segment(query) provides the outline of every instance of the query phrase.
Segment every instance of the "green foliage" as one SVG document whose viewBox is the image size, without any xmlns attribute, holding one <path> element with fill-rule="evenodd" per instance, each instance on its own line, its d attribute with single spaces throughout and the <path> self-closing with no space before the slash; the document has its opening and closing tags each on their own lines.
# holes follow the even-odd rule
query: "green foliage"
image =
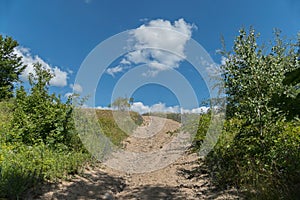
<svg viewBox="0 0 300 200">
<path fill-rule="evenodd" d="M 228 104 L 227 113 L 227 117 L 235 116 L 241 118 L 245 118 L 246 123 L 253 124 L 255 123 L 260 130 L 260 134 L 263 134 L 264 128 L 269 125 L 267 123 L 276 121 L 278 117 L 282 117 L 276 112 L 279 112 L 278 105 L 274 102 L 274 98 L 279 97 L 294 97 L 298 92 L 292 85 L 284 85 L 283 82 L 286 73 L 299 68 L 299 63 L 297 60 L 297 55 L 291 45 L 285 43 L 280 38 L 279 32 L 275 32 L 275 41 L 268 55 L 263 52 L 267 51 L 262 47 L 258 46 L 256 41 L 258 36 L 252 28 L 250 30 L 248 35 L 244 29 L 240 29 L 240 34 L 236 38 L 233 49 L 233 53 L 227 52 L 223 52 L 227 59 L 226 64 L 221 66 L 225 83 Z"/>
<path fill-rule="evenodd" d="M 58 97 L 54 94 L 49 94 L 49 82 L 52 77 L 49 71 L 43 69 L 40 64 L 35 64 L 34 67 L 35 71 L 35 75 L 31 74 L 29 77 L 29 81 L 31 86 L 30 93 L 27 93 L 22 85 L 16 92 L 16 96 L 14 106 L 13 118 L 11 123 L 12 133 L 7 135 L 7 140 L 10 142 L 21 142 L 28 145 L 33 145 L 42 143 L 48 145 L 53 148 L 67 149 L 70 148 L 80 148 L 80 141 L 76 134 L 76 133 L 72 119 L 72 107 L 69 101 L 65 103 L 61 101 L 59 95 Z"/>
<path fill-rule="evenodd" d="M 49 94 L 49 82 L 52 76 L 48 71 L 42 68 L 40 64 L 34 64 L 35 75 L 31 74 L 29 78 L 30 86 L 30 92 L 27 93 L 22 86 L 16 90 L 16 97 L 9 100 L 0 102 L 0 186 L 0 198 L 19 199 L 23 198 L 28 189 L 35 187 L 44 180 L 55 180 L 59 178 L 64 178 L 69 174 L 78 173 L 82 165 L 90 159 L 90 156 L 83 147 L 81 142 L 75 130 L 74 124 L 72 120 L 73 107 L 70 100 L 64 103 L 54 94 Z"/>
<path fill-rule="evenodd" d="M 234 43 L 233 52 L 223 52 L 227 59 L 226 63 L 222 67 L 228 104 L 227 110 L 227 119 L 225 123 L 223 131 L 213 151 L 208 155 L 206 162 L 212 172 L 212 176 L 216 184 L 223 186 L 234 185 L 247 191 L 251 199 L 278 199 L 293 198 L 294 190 L 292 188 L 300 182 L 300 172 L 299 157 L 300 147 L 299 122 L 293 118 L 299 114 L 291 110 L 290 106 L 298 107 L 297 95 L 299 95 L 298 83 L 294 84 L 286 84 L 285 81 L 288 73 L 298 69 L 300 66 L 293 45 L 282 40 L 278 31 L 275 32 L 275 40 L 269 50 L 257 45 L 257 35 L 252 27 L 248 33 L 242 28 Z M 206 132 L 208 120 L 201 120 L 205 123 L 199 128 L 200 134 Z M 286 119 L 290 120 L 288 123 Z"/>
<path fill-rule="evenodd" d="M 6 141 L 6 134 L 10 129 L 10 121 L 12 117 L 12 109 L 13 105 L 11 101 L 10 102 L 6 101 L 2 101 L 1 103 L 0 101 L 0 144 L 5 143 Z"/>
<path fill-rule="evenodd" d="M 132 99 L 133 102 L 133 99 L 123 98 L 124 97 L 119 97 L 110 105 L 115 108 L 116 108 L 121 111 L 124 111 L 129 109 L 130 107 L 130 105 L 129 101 L 130 103 Z"/>
<path fill-rule="evenodd" d="M 112 142 L 114 144 L 118 146 L 119 146 L 124 139 L 128 137 L 127 133 L 132 133 L 132 132 L 137 126 L 142 124 L 143 120 L 141 116 L 138 113 L 134 112 L 129 112 L 129 119 L 127 113 L 127 112 L 118 111 L 106 110 L 96 110 L 96 114 L 102 131 L 103 131 L 104 135 L 108 137 Z M 114 118 L 114 116 L 122 119 L 118 122 L 122 122 L 123 123 L 119 126 Z M 130 123 L 131 119 L 134 123 Z M 123 130 L 119 127 L 121 127 L 126 130 Z"/>
<path fill-rule="evenodd" d="M 3 145 L 1 151 L 4 158 L 1 164 L 3 170 L 8 170 L 14 166 L 27 171 L 39 171 L 43 179 L 53 180 L 57 178 L 62 178 L 69 173 L 76 173 L 76 172 L 83 161 L 87 159 L 88 154 L 78 151 L 63 151 L 53 150 L 45 145 L 37 145 L 32 147 L 21 144 L 15 144 L 13 145 Z"/>
<path fill-rule="evenodd" d="M 145 113 L 142 115 L 147 116 L 156 116 L 169 119 L 176 121 L 180 123 L 181 123 L 181 117 L 182 117 L 181 113 L 165 113 L 155 112 L 153 113 Z"/>
<path fill-rule="evenodd" d="M 7 197 L 10 199 L 22 199 L 22 196 L 26 191 L 27 190 L 35 185 L 36 185 L 39 180 L 39 176 L 36 171 L 34 172 L 28 172 L 14 166 L 8 171 L 3 172 L 1 168 L 0 169 L 0 181 L 1 179 L 0 188 L 0 197 Z"/>
<path fill-rule="evenodd" d="M 59 178 L 64 178 L 71 173 L 78 173 L 81 167 L 90 157 L 83 149 L 75 148 L 68 150 L 64 148 L 52 148 L 48 145 L 41 143 L 33 145 L 24 144 L 20 139 L 13 138 L 13 136 L 17 136 L 17 134 L 11 130 L 11 124 L 14 116 L 13 110 L 15 101 L 13 99 L 8 102 L 4 101 L 0 102 L 0 128 L 1 132 L 0 139 L 0 198 L 19 199 L 23 198 L 29 188 L 36 187 L 45 180 L 55 180 Z M 7 138 L 11 138 L 8 141 Z M 71 146 L 75 146 L 72 143 Z"/>
<path fill-rule="evenodd" d="M 195 127 L 196 124 L 197 128 L 196 130 L 197 130 L 196 134 L 193 139 L 193 144 L 191 145 L 195 148 L 193 149 L 200 149 L 202 143 L 206 136 L 206 134 L 208 130 L 211 119 L 211 113 L 206 113 L 208 114 L 199 115 L 201 116 L 194 118 L 197 119 L 193 121 Z M 191 120 L 190 122 L 192 122 Z"/>
<path fill-rule="evenodd" d="M 18 57 L 14 52 L 14 50 L 18 45 L 17 41 L 14 40 L 10 37 L 6 37 L 4 38 L 1 34 L 0 37 L 0 100 L 11 98 L 13 95 L 14 83 L 18 81 L 19 81 L 19 76 L 24 70 L 26 66 L 23 66 L 21 61 L 21 57 Z"/>
<path fill-rule="evenodd" d="M 294 86 L 298 93 L 296 96 L 297 97 L 283 97 L 275 99 L 281 110 L 286 111 L 287 113 L 287 117 L 290 119 L 296 117 L 300 118 L 300 103 L 299 105 L 300 99 L 300 68 L 297 69 L 292 71 L 285 74 L 285 78 L 282 84 Z M 298 55 L 298 59 L 297 59 L 300 63 L 300 48 L 299 46 Z"/>
<path fill-rule="evenodd" d="M 27 146 L 23 144 L 18 144 L 5 144 L 1 145 L 0 152 L 1 157 L 0 162 L 1 175 L 0 176 L 0 197 L 8 197 L 11 199 L 17 198 L 25 194 L 28 189 L 38 186 L 43 180 L 56 180 L 59 178 L 65 178 L 69 174 L 78 173 L 84 163 L 88 160 L 90 156 L 84 152 L 74 151 L 59 151 L 51 149 L 45 145 Z"/>
<path fill-rule="evenodd" d="M 300 68 L 297 69 L 292 71 L 285 74 L 284 84 L 290 84 L 295 85 L 299 83 L 300 83 Z M 297 60 L 300 60 L 300 53 L 298 53 L 299 59 Z"/>
<path fill-rule="evenodd" d="M 217 143 L 214 149 L 207 158 L 206 162 L 211 170 L 213 179 L 219 186 L 224 187 L 231 185 L 237 186 L 248 191 L 251 198 L 258 199 L 265 199 L 292 198 L 296 196 L 297 188 L 294 187 L 300 183 L 300 137 L 299 133 L 300 123 L 282 122 L 275 127 L 269 132 L 271 136 L 257 141 L 254 137 L 244 138 L 236 137 L 243 126 L 243 121 L 233 118 L 226 121 L 224 130 Z M 280 131 L 280 135 L 276 133 Z"/>
</svg>

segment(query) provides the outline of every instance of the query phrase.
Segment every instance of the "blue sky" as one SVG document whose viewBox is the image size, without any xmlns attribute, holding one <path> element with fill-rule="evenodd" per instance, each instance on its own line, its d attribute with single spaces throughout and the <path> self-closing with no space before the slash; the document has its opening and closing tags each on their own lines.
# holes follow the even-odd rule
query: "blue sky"
<svg viewBox="0 0 300 200">
<path fill-rule="evenodd" d="M 67 1 L 55 0 L 50 1 L 26 0 L 0 0 L 0 34 L 11 36 L 19 42 L 20 46 L 18 52 L 26 58 L 25 63 L 37 61 L 42 62 L 58 76 L 52 82 L 52 90 L 63 95 L 71 93 L 73 89 L 84 94 L 85 88 L 80 85 L 74 83 L 78 70 L 90 52 L 100 43 L 121 32 L 129 30 L 138 30 L 142 26 L 149 27 L 151 23 L 165 26 L 169 23 L 171 28 L 191 34 L 188 39 L 192 38 L 204 47 L 215 63 L 221 63 L 221 57 L 215 52 L 221 48 L 220 35 L 224 36 L 228 49 L 232 46 L 234 38 L 238 33 L 239 28 L 253 26 L 261 35 L 261 41 L 269 41 L 272 37 L 273 28 L 278 28 L 282 30 L 282 34 L 290 38 L 295 37 L 300 30 L 300 2 L 296 0 L 255 0 L 251 1 L 233 0 L 192 0 L 188 1 L 170 0 L 161 1 L 157 0 L 133 0 L 129 1 L 117 0 L 72 0 Z M 209 97 L 207 88 L 201 77 L 190 64 L 183 59 L 170 56 L 168 60 L 154 56 L 162 53 L 165 58 L 169 56 L 161 52 L 140 52 L 139 56 L 147 54 L 152 56 L 147 73 L 160 73 L 159 69 L 165 73 L 169 72 L 165 65 L 172 65 L 170 70 L 174 70 L 185 76 L 191 84 L 199 102 Z M 117 59 L 106 68 L 113 68 L 102 75 L 95 96 L 95 106 L 105 107 L 111 102 L 112 92 L 120 78 L 140 63 L 128 55 Z M 156 84 L 144 84 L 135 91 L 132 95 L 137 103 L 138 109 L 142 110 L 150 107 L 160 109 L 175 109 L 180 103 L 177 93 L 172 92 L 168 86 L 163 87 Z M 140 32 L 136 32 L 136 38 L 145 36 Z M 128 61 L 126 65 L 120 64 L 124 58 Z M 177 44 L 185 47 L 186 41 Z M 181 48 L 175 49 L 175 53 L 181 52 Z M 186 109 L 192 109 L 196 105 L 191 105 Z M 154 42 L 148 38 L 147 42 Z M 168 45 L 167 41 L 161 40 Z M 155 64 L 156 68 L 150 67 Z M 176 21 L 179 25 L 176 28 Z M 125 90 L 124 95 L 128 95 Z M 184 86 L 181 91 L 185 90 Z"/>
</svg>

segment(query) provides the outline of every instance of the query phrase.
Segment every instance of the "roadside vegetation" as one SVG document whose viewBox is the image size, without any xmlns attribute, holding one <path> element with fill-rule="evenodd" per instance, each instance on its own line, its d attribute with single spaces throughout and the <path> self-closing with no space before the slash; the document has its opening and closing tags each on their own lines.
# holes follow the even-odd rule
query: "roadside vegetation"
<svg viewBox="0 0 300 200">
<path fill-rule="evenodd" d="M 60 96 L 54 93 L 49 93 L 50 81 L 53 76 L 48 70 L 44 68 L 38 63 L 34 64 L 34 73 L 29 75 L 29 88 L 25 88 L 19 79 L 19 76 L 27 66 L 23 65 L 20 58 L 13 51 L 19 45 L 16 41 L 9 37 L 4 38 L 0 35 L 0 135 L 0 198 L 17 199 L 23 199 L 29 189 L 33 190 L 45 181 L 51 182 L 66 178 L 74 174 L 80 173 L 84 165 L 93 160 L 92 157 L 82 144 L 73 120 L 74 107 L 73 102 L 73 97 L 71 97 L 65 102 L 62 101 Z M 119 145 L 122 140 L 127 136 L 118 126 L 115 122 L 111 111 L 96 110 L 98 120 L 102 128 L 105 135 L 111 139 L 114 144 Z M 137 124 L 142 124 L 142 119 L 140 115 L 130 111 L 130 118 Z M 128 127 L 131 129 L 135 127 Z"/>
<path fill-rule="evenodd" d="M 299 191 L 300 185 L 300 123 L 299 119 L 300 109 L 300 83 L 299 78 L 300 58 L 299 45 L 281 39 L 280 32 L 276 30 L 274 40 L 269 45 L 259 46 L 257 41 L 259 36 L 252 27 L 248 32 L 242 28 L 235 40 L 232 51 L 223 50 L 222 54 L 226 60 L 222 66 L 227 102 L 226 119 L 222 133 L 216 145 L 206 158 L 205 161 L 211 173 L 212 181 L 222 188 L 235 187 L 243 191 L 249 199 L 297 199 L 300 195 Z M 199 129 L 196 137 L 197 141 L 201 140 L 205 134 L 210 122 L 210 117 L 209 114 L 200 117 Z M 200 147 L 196 145 L 196 150 Z"/>
<path fill-rule="evenodd" d="M 117 146 L 120 146 L 122 141 L 126 139 L 129 135 L 126 133 L 131 133 L 137 126 L 142 124 L 143 122 L 143 118 L 138 113 L 130 111 L 124 112 L 120 110 L 100 110 L 96 109 L 96 114 L 98 118 L 101 130 L 102 130 L 104 135 L 108 137 L 113 144 Z M 121 118 L 122 119 L 118 121 L 123 124 L 118 125 L 115 119 L 114 118 L 114 114 L 117 118 Z"/>
<path fill-rule="evenodd" d="M 24 87 L 20 84 L 13 90 L 2 98 L 0 104 L 0 132 L 0 137 L 1 141 L 0 146 L 0 197 L 5 197 L 11 199 L 20 199 L 29 188 L 35 187 L 44 180 L 54 181 L 59 178 L 63 178 L 70 174 L 78 173 L 83 165 L 90 157 L 82 145 L 74 127 L 72 119 L 72 107 L 70 100 L 66 102 L 62 102 L 59 96 L 49 93 L 49 82 L 52 77 L 51 73 L 43 68 L 40 64 L 34 64 L 35 75 L 30 74 L 29 78 L 30 90 L 27 92 Z M 12 51 L 2 53 L 1 67 L 7 63 L 5 59 L 8 57 L 6 53 L 14 55 Z M 3 40 L 1 46 L 9 46 L 11 40 Z M 12 57 L 20 62 L 20 58 Z"/>
<path fill-rule="evenodd" d="M 152 112 L 150 113 L 144 113 L 143 116 L 154 116 L 161 117 L 173 120 L 178 122 L 181 123 L 181 119 L 182 115 L 179 113 L 164 113 L 156 112 Z"/>
<path fill-rule="evenodd" d="M 213 183 L 221 188 L 235 187 L 244 193 L 248 199 L 297 199 L 300 195 L 299 191 L 300 185 L 300 57 L 300 34 L 296 43 L 282 39 L 279 31 L 275 31 L 274 40 L 267 44 L 258 45 L 259 35 L 252 27 L 248 31 L 241 29 L 230 52 L 225 49 L 221 52 L 225 62 L 221 65 L 223 79 L 225 84 L 226 102 L 226 118 L 222 132 L 217 143 L 214 148 L 205 159 L 205 163 L 209 170 Z M 56 181 L 81 172 L 83 166 L 93 159 L 83 144 L 73 119 L 75 107 L 74 103 L 75 99 L 71 96 L 67 101 L 62 101 L 60 96 L 49 91 L 52 74 L 38 63 L 34 64 L 34 74 L 29 74 L 29 88 L 25 88 L 18 78 L 26 67 L 13 51 L 19 44 L 11 38 L 0 36 L 0 198 L 22 199 L 29 189 L 34 189 L 45 181 Z M 90 110 L 96 114 L 98 122 L 103 134 L 116 146 L 120 146 L 127 134 L 143 123 L 143 118 L 137 113 L 129 111 L 134 98 L 127 99 L 119 97 L 111 105 L 116 110 Z M 211 116 L 209 112 L 203 115 L 167 113 L 151 113 L 151 115 L 163 117 L 183 123 L 182 130 L 196 132 L 193 143 L 193 150 L 198 152 L 204 139 L 210 123 Z M 84 112 L 89 112 L 89 108 L 79 108 Z M 86 127 L 90 124 L 80 123 Z M 91 142 L 95 142 L 91 136 Z"/>
</svg>

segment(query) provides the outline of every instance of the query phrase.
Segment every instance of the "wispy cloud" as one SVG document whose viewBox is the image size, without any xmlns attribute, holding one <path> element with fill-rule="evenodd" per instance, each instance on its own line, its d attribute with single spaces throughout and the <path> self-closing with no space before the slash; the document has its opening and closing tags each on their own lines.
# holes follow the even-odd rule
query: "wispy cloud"
<svg viewBox="0 0 300 200">
<path fill-rule="evenodd" d="M 122 72 L 123 71 L 123 67 L 121 66 L 115 66 L 117 67 L 109 68 L 105 71 L 112 76 L 114 77 L 116 73 Z"/>
<path fill-rule="evenodd" d="M 75 84 L 71 84 L 69 85 L 72 90 L 72 92 L 67 92 L 64 96 L 67 98 L 75 94 L 78 94 L 82 93 L 83 89 L 81 85 L 76 83 Z"/>
<path fill-rule="evenodd" d="M 76 93 L 81 93 L 83 90 L 82 86 L 80 84 L 74 83 L 76 84 L 70 84 L 71 89 Z"/>
<path fill-rule="evenodd" d="M 63 87 L 67 85 L 68 74 L 67 72 L 62 70 L 57 66 L 53 66 L 49 64 L 40 57 L 41 56 L 36 55 L 32 55 L 29 48 L 22 47 L 18 46 L 20 47 L 15 48 L 15 52 L 17 55 L 22 57 L 22 60 L 23 64 L 27 65 L 27 67 L 22 74 L 21 77 L 24 80 L 28 80 L 28 77 L 30 73 L 34 73 L 34 71 L 33 64 L 38 63 L 39 63 L 46 69 L 50 70 L 50 71 L 54 76 L 50 81 L 50 85 L 54 86 Z"/>
<path fill-rule="evenodd" d="M 143 75 L 147 75 L 154 76 L 161 71 L 169 70 L 174 68 L 178 68 L 181 61 L 183 61 L 186 57 L 184 53 L 186 43 L 191 39 L 193 27 L 195 29 L 195 25 L 187 23 L 183 18 L 173 22 L 161 19 L 156 20 L 152 20 L 131 31 L 132 41 L 127 49 L 132 49 L 125 57 L 120 63 L 118 71 L 114 72 L 113 68 L 109 68 L 107 71 L 112 76 L 116 73 L 122 71 L 121 68 L 124 66 L 132 66 L 136 65 L 145 64 L 149 67 L 149 71 Z"/>
</svg>

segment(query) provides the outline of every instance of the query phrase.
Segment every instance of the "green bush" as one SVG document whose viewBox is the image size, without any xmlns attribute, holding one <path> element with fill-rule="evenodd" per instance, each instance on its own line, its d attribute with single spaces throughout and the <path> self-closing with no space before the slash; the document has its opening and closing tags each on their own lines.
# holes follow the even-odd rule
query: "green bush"
<svg viewBox="0 0 300 200">
<path fill-rule="evenodd" d="M 2 145 L 0 149 L 0 167 L 1 171 L 0 180 L 0 197 L 17 198 L 24 194 L 28 189 L 33 187 L 45 180 L 54 181 L 58 179 L 65 178 L 70 174 L 79 173 L 82 166 L 90 157 L 87 153 L 75 151 L 58 151 L 41 144 L 34 146 L 27 146 L 23 144 L 18 144 L 10 144 Z"/>
<path fill-rule="evenodd" d="M 11 166 L 10 170 L 4 172 L 0 166 L 0 181 L 1 179 L 0 188 L 0 197 L 2 197 L 12 199 L 22 199 L 22 195 L 30 188 L 34 187 L 39 181 L 39 176 L 38 172 L 34 171 L 35 172 L 26 171 L 21 168 L 19 168 L 15 166 Z"/>
<path fill-rule="evenodd" d="M 12 116 L 12 107 L 13 105 L 11 101 L 3 101 L 1 102 L 0 103 L 0 145 L 6 142 L 6 134 L 10 129 L 10 123 Z"/>
<path fill-rule="evenodd" d="M 31 74 L 29 77 L 31 86 L 30 93 L 27 94 L 23 86 L 17 89 L 13 108 L 11 124 L 11 130 L 6 136 L 8 142 L 21 142 L 30 146 L 42 143 L 47 145 L 55 149 L 61 148 L 62 149 L 75 148 L 79 149 L 82 147 L 78 136 L 77 135 L 72 117 L 73 108 L 69 100 L 65 103 L 63 103 L 60 98 L 54 94 L 49 94 L 49 82 L 52 77 L 50 73 L 39 64 L 35 64 L 34 67 L 36 75 Z"/>
<path fill-rule="evenodd" d="M 16 90 L 16 97 L 9 100 L 0 102 L 0 186 L 0 198 L 18 199 L 23 198 L 28 189 L 35 187 L 39 184 L 46 180 L 54 181 L 66 177 L 70 174 L 78 173 L 82 165 L 90 159 L 90 155 L 85 150 L 77 134 L 72 117 L 73 107 L 69 100 L 65 103 L 61 101 L 60 97 L 49 93 L 48 87 L 51 76 L 50 72 L 44 69 L 38 64 L 34 65 L 36 76 L 30 75 L 30 83 L 31 87 L 28 94 L 22 86 Z"/>
<path fill-rule="evenodd" d="M 299 196 L 300 172 L 300 122 L 296 121 L 288 122 L 284 121 L 280 121 L 268 128 L 267 133 L 264 137 L 254 134 L 255 127 L 246 124 L 245 121 L 237 118 L 232 118 L 225 121 L 223 129 L 218 141 L 213 150 L 208 155 L 204 161 L 210 170 L 211 176 L 214 183 L 221 188 L 226 188 L 230 185 L 241 189 L 252 199 L 294 199 Z M 193 142 L 194 150 L 199 150 L 208 128 L 210 124 L 210 114 L 200 115 L 198 130 Z"/>
<path fill-rule="evenodd" d="M 236 119 L 232 119 L 226 121 L 223 131 L 214 149 L 206 158 L 206 162 L 211 170 L 214 182 L 221 187 L 225 187 L 229 185 L 242 188 L 249 192 L 249 197 L 257 199 L 264 199 L 293 198 L 297 189 L 293 187 L 300 184 L 300 126 L 299 122 L 281 122 L 275 127 L 270 128 L 269 135 L 259 139 L 255 135 L 246 137 L 240 136 L 241 132 L 249 132 L 252 128 L 243 126 L 243 121 Z"/>
<path fill-rule="evenodd" d="M 196 121 L 198 126 L 196 134 L 193 140 L 193 147 L 196 149 L 200 149 L 202 143 L 206 136 L 206 134 L 208 130 L 211 119 L 211 114 L 209 113 L 201 115 L 196 119 L 200 119 Z"/>
<path fill-rule="evenodd" d="M 213 179 L 219 186 L 233 185 L 243 189 L 249 194 L 250 199 L 293 199 L 295 185 L 299 185 L 299 155 L 300 149 L 299 122 L 295 118 L 298 114 L 288 106 L 292 105 L 298 107 L 299 84 L 284 83 L 288 74 L 300 67 L 299 57 L 295 50 L 295 44 L 280 39 L 280 31 L 276 30 L 274 40 L 268 50 L 266 46 L 259 46 L 256 39 L 260 36 L 251 27 L 248 33 L 245 29 L 241 29 L 234 42 L 232 51 L 223 50 L 222 54 L 226 58 L 226 62 L 220 66 L 224 80 L 227 105 L 226 112 L 227 119 L 222 133 L 217 144 L 207 157 L 206 162 L 211 170 Z"/>
</svg>

